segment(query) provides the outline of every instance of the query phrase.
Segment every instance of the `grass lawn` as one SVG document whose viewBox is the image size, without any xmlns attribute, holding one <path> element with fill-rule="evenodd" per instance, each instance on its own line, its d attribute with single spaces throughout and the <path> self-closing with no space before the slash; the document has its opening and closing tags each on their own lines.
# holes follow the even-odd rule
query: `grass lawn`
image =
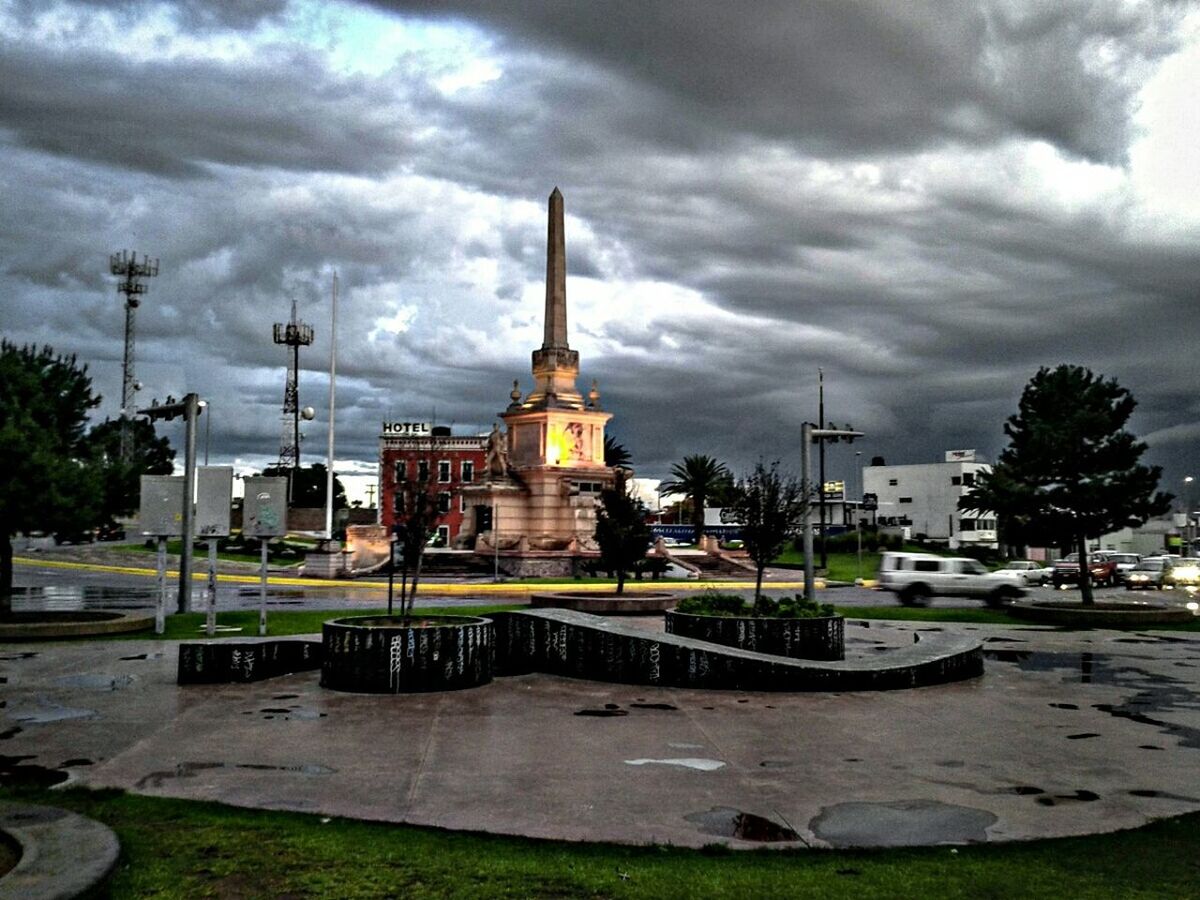
<svg viewBox="0 0 1200 900">
<path fill-rule="evenodd" d="M 854 552 L 831 552 L 827 554 L 827 576 L 830 580 L 853 582 L 860 574 L 858 554 Z M 861 577 L 871 579 L 878 573 L 881 556 L 880 552 L 870 552 L 864 549 L 861 564 Z M 802 551 L 790 546 L 774 562 L 779 564 L 803 567 L 804 555 Z M 913 546 L 906 546 L 903 552 L 932 552 L 926 549 Z M 819 551 L 814 551 L 814 565 L 819 566 L 820 558 Z"/>
<path fill-rule="evenodd" d="M 360 615 L 385 615 L 386 607 L 357 609 L 268 611 L 267 623 L 269 635 L 279 636 L 297 634 L 320 633 L 323 622 L 333 618 Z M 166 616 L 165 633 L 160 636 L 151 631 L 103 636 L 96 640 L 129 639 L 155 639 L 178 640 L 204 638 L 205 613 L 186 613 Z M 215 638 L 257 636 L 259 612 L 255 609 L 219 612 L 217 616 L 217 626 L 241 627 L 241 631 L 217 631 Z M 414 607 L 414 615 L 459 615 L 476 616 L 501 611 L 526 608 L 519 604 L 497 604 L 465 607 Z"/>
<path fill-rule="evenodd" d="M 218 560 L 261 564 L 261 556 L 257 553 L 249 554 L 217 551 Z M 149 547 L 139 543 L 132 543 L 118 546 L 112 549 L 122 552 L 156 555 L 158 547 Z M 286 566 L 299 566 L 303 560 L 294 558 L 279 558 L 269 552 L 268 557 L 268 564 L 275 567 Z M 207 543 L 198 540 L 194 545 L 194 557 L 200 564 L 208 558 Z M 182 540 L 168 540 L 167 545 L 168 554 L 179 556 L 182 551 Z"/>
<path fill-rule="evenodd" d="M 1195 896 L 1200 873 L 1200 813 L 1157 822 L 1136 830 L 1100 836 L 1009 844 L 874 851 L 784 851 L 732 852 L 720 847 L 698 851 L 659 847 L 537 841 L 279 812 L 247 810 L 210 803 L 136 796 L 113 790 L 29 791 L 4 796 L 70 808 L 110 825 L 119 836 L 123 851 L 110 887 L 112 897 L 513 897 L 659 898 L 676 897 L 969 898 L 980 897 L 1063 898 L 1153 898 Z"/>
</svg>

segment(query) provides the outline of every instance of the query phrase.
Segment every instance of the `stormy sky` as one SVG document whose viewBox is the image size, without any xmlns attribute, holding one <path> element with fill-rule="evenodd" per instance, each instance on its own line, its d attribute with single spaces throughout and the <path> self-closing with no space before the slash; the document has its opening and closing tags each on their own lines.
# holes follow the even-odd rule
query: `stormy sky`
<svg viewBox="0 0 1200 900">
<path fill-rule="evenodd" d="M 331 272 L 339 272 L 337 467 L 373 472 L 382 420 L 420 420 L 485 431 L 507 403 L 513 377 L 530 389 L 529 352 L 541 343 L 547 196 L 556 184 L 566 196 L 570 344 L 582 353 L 582 388 L 597 378 L 612 432 L 632 453 L 639 476 L 659 477 L 686 454 L 711 453 L 741 472 L 760 456 L 798 466 L 799 423 L 817 417 L 817 370 L 825 370 L 827 418 L 868 432 L 861 444 L 831 448 L 828 475 L 853 481 L 854 450 L 898 464 L 939 460 L 946 449 L 974 448 L 994 459 L 1022 388 L 1039 366 L 1073 362 L 1118 379 L 1140 402 L 1132 422 L 1171 491 L 1200 467 L 1197 292 L 1200 285 L 1200 150 L 1196 85 L 1200 83 L 1200 9 L 1167 2 L 726 3 L 384 2 L 64 2 L 0 1 L 0 334 L 17 342 L 47 343 L 88 363 L 104 401 L 100 416 L 117 414 L 124 318 L 107 257 L 126 247 L 161 260 L 136 321 L 140 401 L 195 390 L 211 402 L 211 461 L 260 466 L 278 455 L 285 355 L 270 337 L 294 298 L 317 338 L 302 354 L 301 404 L 317 407 L 301 450 L 306 462 L 325 456 Z"/>
</svg>

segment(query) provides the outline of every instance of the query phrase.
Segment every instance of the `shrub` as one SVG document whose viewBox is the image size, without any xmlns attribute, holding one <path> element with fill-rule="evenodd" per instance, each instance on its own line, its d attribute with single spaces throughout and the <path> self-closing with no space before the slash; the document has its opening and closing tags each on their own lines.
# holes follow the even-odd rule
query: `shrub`
<svg viewBox="0 0 1200 900">
<path fill-rule="evenodd" d="M 685 598 L 676 607 L 676 611 L 684 614 L 735 617 L 741 616 L 771 618 L 813 618 L 833 616 L 835 612 L 832 604 L 820 604 L 815 601 L 808 601 L 801 594 L 776 600 L 766 597 L 760 598 L 757 613 L 754 607 L 737 595 L 706 592 L 700 595 Z"/>
</svg>

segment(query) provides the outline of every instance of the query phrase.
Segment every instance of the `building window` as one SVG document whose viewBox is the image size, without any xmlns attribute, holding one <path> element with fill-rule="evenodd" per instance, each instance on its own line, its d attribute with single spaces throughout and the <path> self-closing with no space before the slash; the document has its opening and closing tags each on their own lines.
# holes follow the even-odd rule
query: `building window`
<svg viewBox="0 0 1200 900">
<path fill-rule="evenodd" d="M 393 495 L 393 515 L 402 515 L 405 511 L 405 496 L 403 492 L 398 490 Z"/>
<path fill-rule="evenodd" d="M 962 476 L 951 476 L 951 482 L 952 486 L 960 486 L 962 483 Z"/>
<path fill-rule="evenodd" d="M 420 460 L 417 464 L 417 481 L 421 483 L 426 483 L 429 481 L 430 473 L 430 465 L 428 460 Z"/>
<path fill-rule="evenodd" d="M 901 504 L 910 504 L 913 502 L 911 497 L 900 497 L 897 501 Z"/>
<path fill-rule="evenodd" d="M 442 484 L 451 482 L 451 462 L 448 460 L 440 460 L 438 463 L 438 482 Z"/>
<path fill-rule="evenodd" d="M 437 527 L 437 534 L 435 540 L 434 546 L 441 548 L 447 547 L 449 543 L 449 526 L 442 525 Z"/>
<path fill-rule="evenodd" d="M 450 512 L 451 508 L 451 503 L 452 497 L 451 492 L 447 491 L 438 492 L 438 503 L 437 507 L 439 514 L 445 514 Z"/>
<path fill-rule="evenodd" d="M 406 479 L 406 462 L 402 460 L 398 460 L 393 463 L 393 477 L 394 483 L 399 484 L 403 483 Z"/>
<path fill-rule="evenodd" d="M 464 494 L 460 494 L 460 498 L 459 511 L 465 513 L 467 508 L 466 495 Z"/>
<path fill-rule="evenodd" d="M 975 473 L 964 473 L 963 478 L 963 482 L 964 486 L 975 486 Z"/>
<path fill-rule="evenodd" d="M 465 460 L 461 464 L 461 481 L 465 483 L 472 483 L 474 479 L 474 465 L 473 461 Z"/>
<path fill-rule="evenodd" d="M 975 531 L 977 522 L 973 519 L 961 519 L 959 522 L 959 531 L 963 533 Z"/>
<path fill-rule="evenodd" d="M 898 484 L 898 479 L 889 479 L 888 483 L 890 487 L 891 486 L 897 486 Z"/>
</svg>

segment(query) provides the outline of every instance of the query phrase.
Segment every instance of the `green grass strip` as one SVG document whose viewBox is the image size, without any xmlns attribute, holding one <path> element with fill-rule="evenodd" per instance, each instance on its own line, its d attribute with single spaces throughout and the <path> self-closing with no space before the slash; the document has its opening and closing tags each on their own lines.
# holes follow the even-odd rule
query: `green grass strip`
<svg viewBox="0 0 1200 900">
<path fill-rule="evenodd" d="M 211 803 L 137 796 L 115 790 L 23 792 L 21 799 L 66 807 L 110 825 L 119 836 L 123 852 L 110 886 L 112 898 L 197 897 L 500 897 L 666 898 L 683 897 L 958 898 L 1153 898 L 1195 896 L 1200 872 L 1200 813 L 1156 822 L 1135 830 L 1097 836 L 1016 843 L 871 851 L 777 850 L 734 852 L 718 847 L 697 851 L 663 847 L 539 841 L 281 812 L 247 810 Z"/>
<path fill-rule="evenodd" d="M 354 609 L 267 611 L 268 635 L 278 636 L 300 634 L 320 633 L 323 622 L 335 618 L 363 615 L 386 615 L 386 607 Z M 167 616 L 165 622 L 165 632 L 162 636 L 149 632 L 114 635 L 100 639 L 129 639 L 134 638 L 176 640 L 190 640 L 206 638 L 204 627 L 206 620 L 205 613 L 186 613 Z M 223 629 L 240 628 L 240 631 L 218 630 L 215 638 L 257 636 L 259 613 L 255 610 L 222 611 L 217 614 L 217 625 Z M 414 615 L 450 615 L 481 616 L 496 612 L 524 608 L 521 604 L 495 604 L 491 605 L 439 607 L 414 607 Z"/>
</svg>

